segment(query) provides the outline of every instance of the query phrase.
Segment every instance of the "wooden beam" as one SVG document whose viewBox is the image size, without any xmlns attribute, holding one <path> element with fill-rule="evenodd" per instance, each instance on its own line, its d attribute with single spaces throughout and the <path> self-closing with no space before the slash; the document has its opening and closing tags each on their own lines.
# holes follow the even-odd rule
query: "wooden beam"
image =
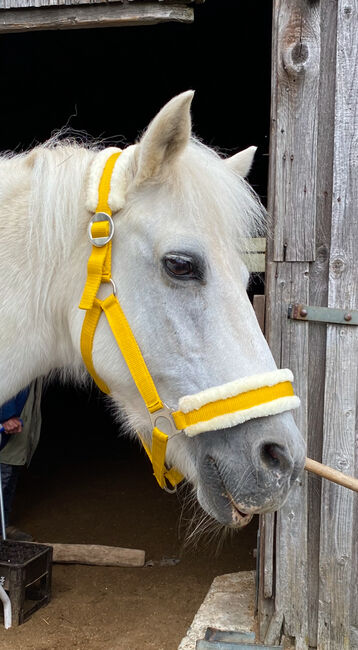
<svg viewBox="0 0 358 650">
<path fill-rule="evenodd" d="M 274 178 L 275 190 L 272 214 L 274 221 L 274 261 L 311 261 L 315 259 L 315 221 L 317 154 L 318 100 L 320 57 L 320 42 L 319 3 L 306 0 L 275 0 L 273 20 L 273 71 L 271 139 L 271 172 Z"/>
<path fill-rule="evenodd" d="M 120 3 L 67 6 L 51 6 L 44 8 L 12 9 L 4 9 L 0 11 L 0 33 L 10 33 L 43 30 L 55 30 L 101 27 L 151 25 L 164 22 L 172 21 L 184 23 L 192 23 L 194 18 L 193 9 L 179 4 L 161 4 L 152 2 L 133 5 Z"/>
<path fill-rule="evenodd" d="M 124 6 L 140 7 L 144 4 L 149 3 L 157 6 L 172 5 L 192 5 L 196 0 L 157 0 L 157 2 L 154 0 L 0 0 L 0 9 L 18 9 L 54 7 L 67 6 L 72 6 L 98 4 L 120 3 Z"/>
<path fill-rule="evenodd" d="M 337 31 L 333 173 L 331 252 L 328 294 L 328 306 L 339 308 L 358 308 L 358 273 L 357 258 L 358 222 L 356 213 L 358 201 L 357 152 L 358 107 L 358 76 L 357 71 L 358 49 L 358 0 L 347 1 L 337 0 Z M 320 571 L 317 649 L 352 647 L 350 637 L 351 629 L 357 626 L 358 571 L 357 546 L 358 502 L 355 493 L 323 480 L 322 487 L 320 551 L 319 564 Z M 325 389 L 324 434 L 322 460 L 325 464 L 351 475 L 356 474 L 358 461 L 357 449 L 358 329 L 327 325 Z"/>
<path fill-rule="evenodd" d="M 89 544 L 73 544 L 51 543 L 44 543 L 48 546 L 52 546 L 53 550 L 53 563 L 63 563 L 82 564 L 102 566 L 137 567 L 143 567 L 145 562 L 145 551 L 136 549 Z"/>
<path fill-rule="evenodd" d="M 284 506 L 277 513 L 274 583 L 275 603 L 275 610 L 264 640 L 268 645 L 278 641 L 283 623 L 285 635 L 297 638 L 300 650 L 306 649 L 307 627 L 307 503 L 306 498 L 307 478 L 303 475 L 300 481 L 296 481 Z M 293 371 L 295 382 L 295 393 L 301 397 L 301 408 L 294 412 L 296 423 L 305 438 L 307 430 L 307 407 L 308 385 L 307 367 L 304 363 L 308 356 L 308 328 L 304 329 L 305 323 L 290 321 L 287 317 L 287 308 L 294 296 L 308 296 L 308 262 L 282 263 L 268 262 L 266 305 L 266 336 L 278 367 L 289 368 Z M 275 243 L 268 240 L 270 247 Z"/>
<path fill-rule="evenodd" d="M 317 159 L 319 167 L 317 175 L 316 222 L 316 252 L 315 261 L 310 264 L 310 275 L 309 286 L 310 304 L 321 306 L 328 306 L 328 288 L 331 215 L 334 123 L 335 65 L 337 10 L 337 0 L 326 0 L 320 4 L 321 12 L 321 64 L 318 109 Z M 324 387 L 326 348 L 326 327 L 309 326 L 309 344 L 308 377 L 309 387 L 314 387 L 314 397 L 308 400 L 308 421 L 307 454 L 319 461 L 322 457 L 324 404 Z M 308 617 L 308 645 L 316 648 L 317 642 L 319 584 L 319 555 L 320 533 L 321 488 L 318 477 L 308 475 L 308 517 L 307 554 L 309 561 L 307 577 Z"/>
</svg>

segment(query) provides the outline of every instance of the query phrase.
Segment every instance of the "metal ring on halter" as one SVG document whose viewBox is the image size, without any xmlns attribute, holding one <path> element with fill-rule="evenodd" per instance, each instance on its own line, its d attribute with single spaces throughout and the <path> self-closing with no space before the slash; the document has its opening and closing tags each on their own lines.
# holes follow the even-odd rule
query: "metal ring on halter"
<svg viewBox="0 0 358 650">
<path fill-rule="evenodd" d="M 89 238 L 92 244 L 97 247 L 102 247 L 106 245 L 112 239 L 114 232 L 114 223 L 110 215 L 104 212 L 95 213 L 89 224 L 88 228 L 88 232 Z M 101 222 L 104 221 L 109 221 L 109 232 L 108 236 L 102 237 L 92 237 L 92 225 L 96 222 Z"/>
<path fill-rule="evenodd" d="M 177 485 L 174 485 L 172 489 L 164 485 L 162 489 L 166 492 L 170 494 L 177 492 Z"/>
<path fill-rule="evenodd" d="M 112 292 L 114 296 L 117 296 L 117 290 L 116 285 L 113 279 L 111 277 L 109 281 L 112 285 L 112 290 L 113 290 Z"/>
<path fill-rule="evenodd" d="M 176 427 L 172 415 L 173 410 L 168 407 L 164 402 L 163 407 L 153 412 L 149 412 L 149 416 L 151 420 L 153 430 L 156 427 L 163 433 L 170 437 L 175 434 L 180 433 L 180 431 Z"/>
<path fill-rule="evenodd" d="M 181 432 L 176 428 L 174 421 L 172 417 L 172 410 L 163 402 L 163 407 L 152 413 L 148 412 L 150 417 L 153 429 L 156 427 L 163 433 L 167 435 L 170 439 L 171 435 L 175 435 Z M 177 487 L 176 485 L 171 488 L 163 485 L 163 490 L 171 494 L 177 492 Z M 165 468 L 169 471 L 167 467 Z"/>
</svg>

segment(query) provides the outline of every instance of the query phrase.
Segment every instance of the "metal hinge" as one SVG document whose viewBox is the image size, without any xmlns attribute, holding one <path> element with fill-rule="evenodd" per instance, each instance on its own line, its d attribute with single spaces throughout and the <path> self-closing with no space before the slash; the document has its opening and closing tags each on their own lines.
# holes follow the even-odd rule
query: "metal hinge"
<svg viewBox="0 0 358 650">
<path fill-rule="evenodd" d="M 342 325 L 358 325 L 358 310 L 347 310 L 324 307 L 310 306 L 302 304 L 291 304 L 288 308 L 288 318 L 295 320 L 320 322 L 325 323 L 330 323 Z"/>
</svg>

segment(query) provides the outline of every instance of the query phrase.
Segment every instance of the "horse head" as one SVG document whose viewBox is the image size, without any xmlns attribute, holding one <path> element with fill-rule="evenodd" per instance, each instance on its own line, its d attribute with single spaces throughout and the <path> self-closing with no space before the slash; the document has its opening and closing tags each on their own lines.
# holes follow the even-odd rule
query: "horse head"
<svg viewBox="0 0 358 650">
<path fill-rule="evenodd" d="M 190 106 L 193 93 L 186 92 L 173 99 L 160 111 L 137 144 L 125 149 L 113 171 L 110 193 L 115 229 L 112 245 L 112 274 L 121 304 L 161 398 L 170 409 L 175 410 L 181 397 L 243 378 L 276 371 L 276 366 L 257 321 L 246 291 L 249 275 L 245 263 L 245 240 L 254 233 L 263 215 L 263 208 L 244 179 L 251 166 L 255 148 L 251 147 L 225 160 L 191 137 Z M 303 440 L 290 413 L 284 412 L 257 418 L 238 424 L 227 419 L 227 426 L 191 436 L 177 434 L 169 438 L 166 461 L 180 470 L 193 485 L 202 508 L 221 523 L 236 527 L 244 526 L 255 513 L 275 510 L 283 504 L 291 486 L 303 467 L 305 452 Z M 104 318 L 99 323 L 93 345 L 93 362 L 96 370 L 110 388 L 112 398 L 124 415 L 131 431 L 139 431 L 150 448 L 152 429 L 147 410 Z M 92 161 L 86 191 L 88 211 L 95 211 L 98 196 L 98 185 L 106 152 L 98 152 Z M 82 314 L 72 312 L 71 330 L 74 346 L 78 351 Z"/>
<path fill-rule="evenodd" d="M 157 115 L 137 144 L 127 147 L 116 159 L 107 189 L 114 227 L 111 252 L 111 271 L 118 298 L 160 397 L 170 411 L 176 411 L 183 401 L 191 408 L 210 395 L 217 401 L 229 389 L 240 386 L 240 391 L 279 372 L 258 324 L 246 292 L 249 274 L 245 264 L 246 239 L 256 233 L 265 211 L 245 180 L 253 159 L 254 147 L 225 160 L 191 136 L 190 105 L 193 93 L 186 92 L 171 100 Z M 120 151 L 56 141 L 34 149 L 31 153 L 1 158 L 0 185 L 4 215 L 0 251 L 0 270 L 3 281 L 0 290 L 0 365 L 12 370 L 0 376 L 0 398 L 4 402 L 32 379 L 59 367 L 69 367 L 73 374 L 82 376 L 81 335 L 85 312 L 78 308 L 86 281 L 88 256 L 92 254 L 87 232 L 97 206 L 101 179 L 108 156 Z M 178 424 L 166 447 L 166 465 L 176 467 L 193 485 L 202 508 L 221 523 L 238 527 L 248 522 L 253 513 L 279 509 L 304 464 L 305 446 L 290 412 L 263 407 L 250 419 L 225 414 L 213 419 L 210 429 L 196 425 L 185 428 Z M 93 339 L 92 362 L 98 376 L 106 383 L 112 399 L 135 437 L 138 431 L 149 448 L 152 444 L 152 422 L 143 400 L 105 318 L 101 316 Z M 97 299 L 105 299 L 112 284 L 101 284 Z"/>
</svg>

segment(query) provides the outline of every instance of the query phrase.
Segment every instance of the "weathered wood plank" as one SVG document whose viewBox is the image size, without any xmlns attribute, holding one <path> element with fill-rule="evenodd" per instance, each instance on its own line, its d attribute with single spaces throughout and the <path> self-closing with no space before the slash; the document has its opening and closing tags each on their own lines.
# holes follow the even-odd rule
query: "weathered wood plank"
<svg viewBox="0 0 358 650">
<path fill-rule="evenodd" d="M 264 333 L 265 329 L 265 295 L 263 295 L 257 294 L 259 295 L 254 295 L 253 300 L 253 307 L 262 332 Z"/>
<path fill-rule="evenodd" d="M 316 195 L 318 102 L 320 51 L 320 36 L 319 3 L 302 0 L 275 0 L 274 5 L 273 28 L 276 34 L 273 50 L 273 85 L 271 145 L 275 153 L 273 168 L 275 191 L 273 209 L 275 246 L 273 259 L 279 261 L 299 261 L 314 260 L 315 252 L 315 217 Z"/>
<path fill-rule="evenodd" d="M 315 260 L 310 266 L 310 304 L 321 306 L 328 306 L 328 285 L 331 213 L 334 119 L 335 63 L 337 8 L 336 0 L 328 0 L 321 4 L 321 61 L 318 108 L 319 119 L 318 124 L 317 153 L 318 166 L 317 181 L 316 228 L 316 253 Z M 317 460 L 322 459 L 325 362 L 326 328 L 309 325 L 309 354 L 308 369 L 310 393 L 315 396 L 308 400 L 308 422 L 307 455 Z M 308 640 L 311 647 L 317 646 L 320 526 L 321 492 L 321 480 L 315 476 L 308 475 L 308 533 L 307 538 L 309 563 L 307 592 L 308 598 Z"/>
<path fill-rule="evenodd" d="M 194 20 L 193 9 L 179 4 L 163 5 L 155 3 L 146 3 L 140 6 L 125 5 L 116 3 L 104 5 L 100 4 L 54 7 L 4 10 L 0 12 L 0 33 L 7 33 L 42 30 L 87 28 L 100 27 L 149 25 L 171 21 L 189 23 Z"/>
<path fill-rule="evenodd" d="M 265 639 L 274 615 L 275 604 L 274 599 L 274 562 L 275 556 L 274 539 L 276 523 L 276 514 L 260 515 L 260 568 L 258 602 L 258 623 L 260 640 Z M 277 58 L 275 54 L 278 47 L 278 34 L 274 18 L 274 14 L 272 32 L 272 52 L 271 75 L 272 79 L 271 108 L 271 121 L 268 188 L 268 222 L 267 227 L 269 238 L 266 244 L 266 254 L 268 262 L 273 262 L 273 217 L 275 192 L 276 166 L 276 146 L 275 129 L 277 109 L 277 93 L 274 88 L 277 76 Z M 265 291 L 266 295 L 265 334 L 267 339 L 267 321 L 269 293 L 267 289 L 269 276 L 276 269 L 266 266 L 266 284 Z M 271 321 L 271 340 L 273 330 Z M 277 344 L 275 349 L 278 355 Z M 270 346 L 274 345 L 273 339 Z"/>
<path fill-rule="evenodd" d="M 328 306 L 355 308 L 358 303 L 358 271 L 357 262 L 358 222 L 356 209 L 358 201 L 358 178 L 357 171 L 358 149 L 357 129 L 358 123 L 358 0 L 348 2 L 338 0 L 337 29 L 335 122 L 331 246 Z M 324 481 L 322 488 L 318 634 L 318 648 L 322 650 L 350 648 L 351 629 L 357 621 L 357 559 L 353 553 L 356 542 L 353 526 L 357 521 L 357 496 L 350 491 Z M 357 474 L 357 451 L 356 434 L 358 376 L 357 378 L 358 334 L 355 328 L 330 325 L 327 332 L 323 462 L 348 474 Z"/>
<path fill-rule="evenodd" d="M 266 238 L 262 237 L 257 237 L 255 238 L 251 238 L 245 239 L 244 243 L 245 251 L 242 255 L 243 259 L 247 266 L 250 272 L 258 272 L 265 273 L 265 262 L 266 242 Z"/>
<path fill-rule="evenodd" d="M 0 9 L 23 9 L 32 7 L 36 8 L 53 6 L 74 5 L 86 5 L 96 3 L 119 2 L 124 5 L 128 5 L 129 2 L 140 7 L 147 0 L 0 0 Z M 161 5 L 168 4 L 186 5 L 191 4 L 191 0 L 157 0 L 156 4 L 160 3 Z"/>
<path fill-rule="evenodd" d="M 143 567 L 145 563 L 145 550 L 90 544 L 72 544 L 50 543 L 45 544 L 53 547 L 53 563 L 59 563 L 82 564 L 102 566 L 137 567 Z"/>
<path fill-rule="evenodd" d="M 275 613 L 265 639 L 266 644 L 277 642 L 283 621 L 285 634 L 296 638 L 297 648 L 303 649 L 307 648 L 307 535 L 306 477 L 303 476 L 293 487 L 286 504 L 278 511 L 276 533 Z M 295 377 L 295 392 L 301 397 L 302 407 L 295 412 L 295 419 L 304 437 L 307 430 L 307 410 L 308 376 L 305 361 L 308 355 L 308 327 L 302 327 L 305 323 L 290 321 L 287 317 L 287 305 L 298 296 L 308 296 L 309 283 L 307 263 L 281 263 L 269 262 L 266 282 L 268 289 L 266 300 L 268 304 L 266 316 L 266 335 L 277 364 L 281 367 L 290 367 Z"/>
</svg>

